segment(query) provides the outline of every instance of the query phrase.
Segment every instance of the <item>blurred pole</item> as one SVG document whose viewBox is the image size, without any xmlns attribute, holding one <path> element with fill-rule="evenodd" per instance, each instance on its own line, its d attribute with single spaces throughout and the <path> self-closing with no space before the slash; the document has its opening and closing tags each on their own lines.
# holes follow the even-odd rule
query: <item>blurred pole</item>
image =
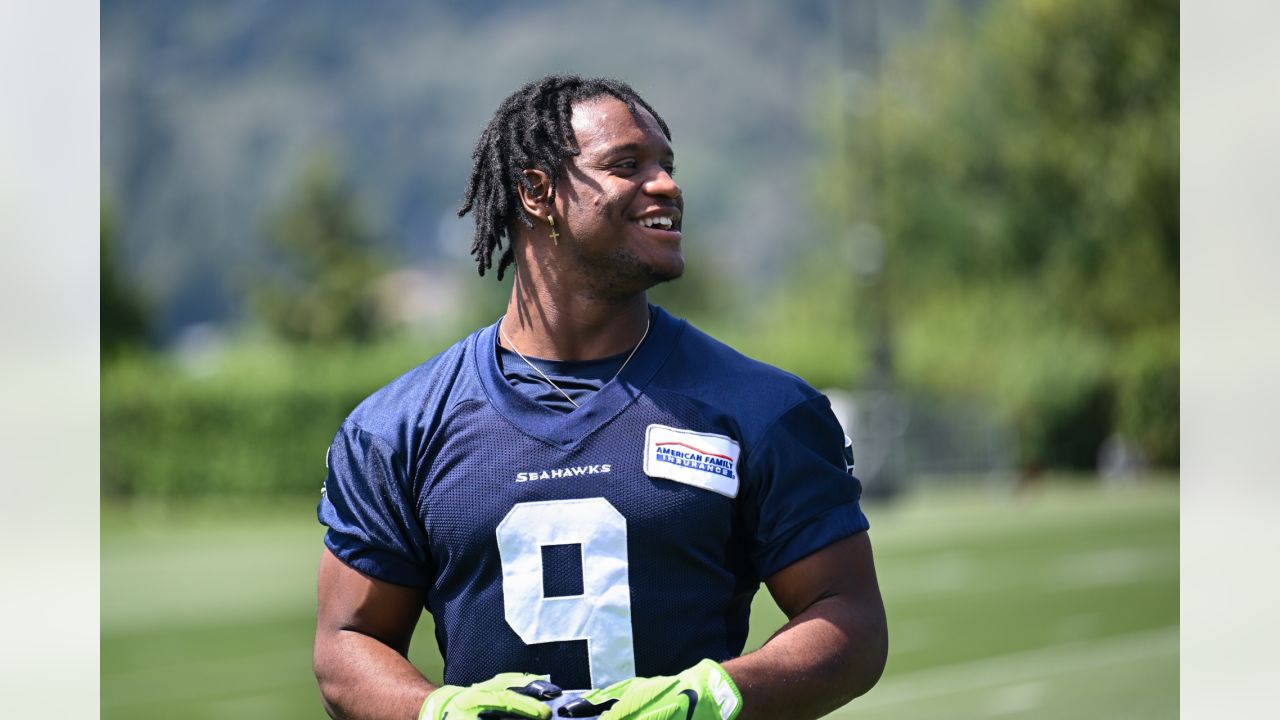
<svg viewBox="0 0 1280 720">
<path fill-rule="evenodd" d="M 839 112 L 835 139 L 840 160 L 838 178 L 842 198 L 839 217 L 852 258 L 854 321 L 851 331 L 868 338 L 870 375 L 860 392 L 854 392 L 852 432 L 856 432 L 855 454 L 863 460 L 855 465 L 869 497 L 888 498 L 900 490 L 898 440 L 905 428 L 905 409 L 896 392 L 888 277 L 887 227 L 885 205 L 884 134 L 881 19 L 879 0 L 832 0 L 838 73 L 837 98 Z M 861 198 L 852 197 L 852 163 L 860 159 L 869 177 Z M 851 127 L 861 135 L 861 157 L 855 159 L 848 137 Z M 851 209 L 856 200 L 860 209 L 855 213 Z"/>
</svg>

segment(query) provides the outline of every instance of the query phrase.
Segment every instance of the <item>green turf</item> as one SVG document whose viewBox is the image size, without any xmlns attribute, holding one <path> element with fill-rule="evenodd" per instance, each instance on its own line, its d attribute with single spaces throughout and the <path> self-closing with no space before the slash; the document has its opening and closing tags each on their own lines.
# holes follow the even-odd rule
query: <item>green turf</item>
<svg viewBox="0 0 1280 720">
<path fill-rule="evenodd" d="M 890 620 L 891 654 L 885 677 L 872 692 L 833 714 L 831 718 L 1171 718 L 1178 713 L 1178 515 L 1176 483 L 1161 482 L 1110 491 L 1085 483 L 1052 484 L 1033 496 L 1018 498 L 987 491 L 936 492 L 887 507 L 869 507 L 879 572 Z M 309 666 L 314 614 L 314 576 L 321 534 L 309 500 L 264 509 L 229 505 L 144 512 L 107 508 L 102 521 L 102 715 L 103 719 L 324 718 Z M 757 599 L 749 648 L 758 646 L 782 621 L 763 591 Z M 431 676 L 440 674 L 428 617 L 410 656 Z"/>
</svg>

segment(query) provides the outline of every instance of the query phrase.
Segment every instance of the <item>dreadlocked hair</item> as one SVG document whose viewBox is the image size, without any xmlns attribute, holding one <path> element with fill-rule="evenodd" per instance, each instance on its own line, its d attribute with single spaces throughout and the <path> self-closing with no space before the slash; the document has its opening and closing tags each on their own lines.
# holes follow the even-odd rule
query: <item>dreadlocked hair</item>
<svg viewBox="0 0 1280 720">
<path fill-rule="evenodd" d="M 548 75 L 522 87 L 503 101 L 484 129 L 472 152 L 473 166 L 458 217 L 474 211 L 475 229 L 471 253 L 476 259 L 481 277 L 492 267 L 494 250 L 502 250 L 496 276 L 500 281 L 506 269 L 514 263 L 513 223 L 518 219 L 531 229 L 534 223 L 518 199 L 517 183 L 533 191 L 533 184 L 523 173 L 529 169 L 542 170 L 550 179 L 550 199 L 554 200 L 558 173 L 564 161 L 581 153 L 571 125 L 573 104 L 605 95 L 611 96 L 625 103 L 634 116 L 641 107 L 651 114 L 669 141 L 671 132 L 662 117 L 626 83 L 609 78 L 585 78 L 575 75 Z M 509 237 L 504 249 L 503 236 Z"/>
</svg>

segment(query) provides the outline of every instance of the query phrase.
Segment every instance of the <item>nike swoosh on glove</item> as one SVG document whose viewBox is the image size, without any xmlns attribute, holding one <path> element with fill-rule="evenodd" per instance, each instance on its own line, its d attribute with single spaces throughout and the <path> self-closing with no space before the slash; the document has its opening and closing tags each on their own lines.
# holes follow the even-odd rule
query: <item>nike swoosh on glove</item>
<svg viewBox="0 0 1280 720">
<path fill-rule="evenodd" d="M 616 700 L 598 720 L 734 720 L 741 711 L 742 697 L 728 673 L 715 661 L 704 659 L 696 665 L 674 676 L 661 676 L 649 678 L 632 678 L 584 695 L 585 699 L 600 706 Z"/>
<path fill-rule="evenodd" d="M 521 673 L 501 673 L 486 681 L 468 686 L 443 685 L 428 695 L 419 714 L 419 720 L 550 720 L 550 708 L 537 698 L 559 696 L 560 690 L 540 676 Z"/>
</svg>

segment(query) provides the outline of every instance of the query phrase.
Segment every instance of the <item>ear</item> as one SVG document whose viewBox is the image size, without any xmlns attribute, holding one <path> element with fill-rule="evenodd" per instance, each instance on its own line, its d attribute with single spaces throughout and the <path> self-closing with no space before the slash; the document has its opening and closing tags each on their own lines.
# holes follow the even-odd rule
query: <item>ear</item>
<svg viewBox="0 0 1280 720">
<path fill-rule="evenodd" d="M 533 190 L 521 183 L 517 188 L 521 204 L 526 213 L 533 218 L 544 221 L 550 214 L 550 183 L 547 174 L 541 170 L 535 169 L 527 169 L 522 172 L 529 182 Z"/>
</svg>

